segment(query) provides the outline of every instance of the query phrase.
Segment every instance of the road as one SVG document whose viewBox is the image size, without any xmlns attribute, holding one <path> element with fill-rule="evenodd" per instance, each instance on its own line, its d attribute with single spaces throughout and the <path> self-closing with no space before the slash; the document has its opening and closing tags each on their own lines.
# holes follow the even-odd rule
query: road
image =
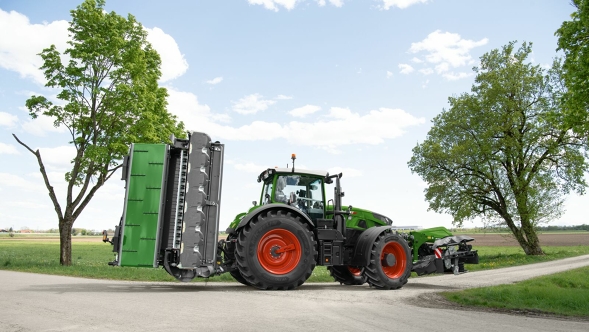
<svg viewBox="0 0 589 332">
<path fill-rule="evenodd" d="M 468 273 L 457 276 L 447 275 L 411 279 L 404 288 L 394 291 L 382 291 L 363 286 L 341 286 L 335 283 L 306 284 L 294 291 L 260 291 L 235 283 L 164 283 L 109 281 L 5 271 L 0 271 L 0 331 L 199 331 L 204 330 L 227 331 L 428 331 L 502 331 L 589 331 L 589 322 L 521 316 L 500 313 L 423 307 L 414 305 L 417 299 L 433 292 L 509 283 L 589 265 L 589 255 L 549 262 L 495 270 Z"/>
</svg>

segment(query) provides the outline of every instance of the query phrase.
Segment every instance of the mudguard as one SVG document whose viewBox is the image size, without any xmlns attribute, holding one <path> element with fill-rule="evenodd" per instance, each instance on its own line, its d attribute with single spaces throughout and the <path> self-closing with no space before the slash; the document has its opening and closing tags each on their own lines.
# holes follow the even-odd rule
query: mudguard
<svg viewBox="0 0 589 332">
<path fill-rule="evenodd" d="M 391 230 L 391 226 L 381 226 L 379 227 L 373 227 L 368 229 L 360 234 L 358 241 L 356 245 L 353 258 L 350 265 L 355 266 L 368 266 L 371 255 L 372 246 L 377 237 L 384 232 Z"/>
<path fill-rule="evenodd" d="M 300 216 L 304 222 L 310 225 L 311 229 L 315 229 L 315 226 L 311 219 L 304 213 L 299 209 L 286 204 L 278 203 L 273 203 L 264 205 L 245 216 L 240 222 L 234 231 L 236 231 L 240 229 L 249 223 L 252 219 L 265 211 L 272 209 L 279 209 L 291 211 L 296 214 Z"/>
</svg>

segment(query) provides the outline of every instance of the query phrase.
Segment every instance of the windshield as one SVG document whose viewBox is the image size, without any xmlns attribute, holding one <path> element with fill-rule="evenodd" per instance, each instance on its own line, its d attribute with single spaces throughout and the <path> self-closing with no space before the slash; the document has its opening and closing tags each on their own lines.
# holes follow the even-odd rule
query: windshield
<svg viewBox="0 0 589 332">
<path fill-rule="evenodd" d="M 297 208 L 304 212 L 313 220 L 319 218 L 323 218 L 324 210 L 323 179 L 319 178 L 302 175 L 281 175 L 276 180 L 276 188 L 274 197 L 274 201 L 288 204 Z"/>
</svg>

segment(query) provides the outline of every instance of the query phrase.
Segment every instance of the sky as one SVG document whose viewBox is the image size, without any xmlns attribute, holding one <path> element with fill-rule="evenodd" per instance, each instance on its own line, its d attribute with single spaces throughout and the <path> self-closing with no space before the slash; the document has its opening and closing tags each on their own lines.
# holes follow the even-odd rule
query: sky
<svg viewBox="0 0 589 332">
<path fill-rule="evenodd" d="M 371 210 L 390 217 L 397 226 L 452 227 L 452 216 L 429 211 L 424 196 L 425 183 L 406 166 L 414 147 L 425 139 L 433 118 L 448 106 L 448 97 L 470 91 L 474 77 L 472 69 L 483 54 L 513 41 L 533 43 L 532 62 L 548 67 L 556 55 L 557 39 L 553 34 L 574 10 L 569 0 L 505 0 L 483 1 L 461 0 L 249 0 L 201 1 L 107 0 L 105 9 L 126 16 L 132 13 L 148 32 L 148 40 L 160 54 L 162 62 L 160 85 L 168 89 L 168 110 L 185 123 L 187 129 L 204 132 L 225 145 L 225 157 L 220 228 L 225 229 L 237 214 L 250 208 L 252 200 L 259 201 L 262 186 L 255 181 L 259 173 L 269 167 L 286 167 L 293 152 L 297 154 L 296 167 L 343 173 L 344 204 Z M 70 13 L 82 0 L 0 0 L 0 223 L 0 228 L 43 230 L 58 227 L 57 217 L 40 174 L 35 157 L 14 140 L 12 133 L 41 154 L 63 208 L 65 200 L 64 173 L 69 170 L 74 149 L 64 128 L 54 127 L 51 118 L 31 119 L 25 106 L 26 99 L 35 94 L 55 98 L 57 91 L 43 87 L 46 81 L 39 68 L 43 63 L 37 54 L 53 43 L 60 51 L 65 51 Z M 122 213 L 124 197 L 124 182 L 116 175 L 101 188 L 76 222 L 74 227 L 98 230 L 115 228 Z M 571 194 L 565 202 L 566 212 L 552 225 L 574 225 L 586 223 L 588 197 Z M 465 227 L 483 226 L 478 221 L 464 223 Z"/>
</svg>

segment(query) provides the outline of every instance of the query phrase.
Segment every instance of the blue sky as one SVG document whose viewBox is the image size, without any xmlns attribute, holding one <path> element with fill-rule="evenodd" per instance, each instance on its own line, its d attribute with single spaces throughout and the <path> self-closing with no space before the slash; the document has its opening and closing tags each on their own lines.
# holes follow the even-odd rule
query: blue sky
<svg viewBox="0 0 589 332">
<path fill-rule="evenodd" d="M 259 200 L 260 189 L 256 176 L 267 167 L 286 166 L 292 153 L 297 153 L 297 167 L 343 172 L 344 203 L 376 211 L 391 218 L 396 225 L 451 226 L 451 216 L 428 211 L 423 192 L 425 184 L 406 167 L 412 148 L 425 139 L 433 118 L 448 106 L 447 98 L 470 90 L 474 76 L 472 70 L 481 55 L 514 40 L 533 42 L 533 62 L 548 66 L 557 54 L 554 32 L 574 10 L 567 0 L 480 1 L 450 0 L 252 0 L 197 1 L 109 0 L 105 9 L 125 16 L 131 12 L 148 31 L 150 41 L 162 56 L 162 85 L 169 90 L 169 111 L 179 116 L 190 130 L 203 131 L 226 146 L 221 218 L 221 229 L 225 228 L 236 214 L 250 208 L 252 200 Z M 50 119 L 30 119 L 24 107 L 25 101 L 32 94 L 54 96 L 57 92 L 45 88 L 37 53 L 54 43 L 60 51 L 65 49 L 69 14 L 81 1 L 0 0 L 0 203 L 1 227 L 44 229 L 57 227 L 56 215 L 39 174 L 35 158 L 14 141 L 12 133 L 35 149 L 39 148 L 61 202 L 65 199 L 63 177 L 73 154 L 63 128 L 54 128 Z M 74 226 L 98 230 L 115 227 L 121 215 L 124 193 L 123 182 L 113 177 L 98 193 Z M 587 197 L 572 195 L 567 200 L 565 214 L 552 224 L 585 224 L 584 207 L 589 202 Z"/>
</svg>

